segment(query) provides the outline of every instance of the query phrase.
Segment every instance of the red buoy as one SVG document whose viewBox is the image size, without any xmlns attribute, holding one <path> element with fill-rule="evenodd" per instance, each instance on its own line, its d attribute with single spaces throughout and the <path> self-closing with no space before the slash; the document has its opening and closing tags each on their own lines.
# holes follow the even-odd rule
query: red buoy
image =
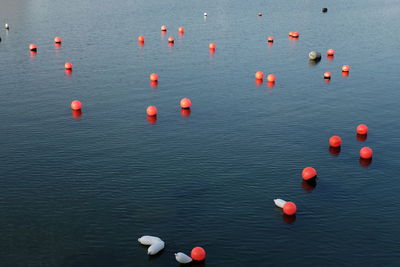
<svg viewBox="0 0 400 267">
<path fill-rule="evenodd" d="M 329 72 L 325 72 L 324 75 L 324 79 L 330 79 L 331 77 L 331 73 Z"/>
<path fill-rule="evenodd" d="M 262 13 L 258 13 L 258 16 L 263 16 L 263 14 Z"/>
<path fill-rule="evenodd" d="M 150 81 L 158 81 L 158 75 L 156 73 L 152 73 L 151 75 L 150 73 Z"/>
<path fill-rule="evenodd" d="M 328 49 L 327 51 L 327 55 L 330 56 L 334 56 L 335 52 L 334 49 Z"/>
<path fill-rule="evenodd" d="M 174 43 L 174 37 L 169 37 L 168 40 L 169 43 Z"/>
<path fill-rule="evenodd" d="M 55 37 L 54 39 L 54 43 L 59 44 L 63 41 L 62 40 L 60 37 Z"/>
<path fill-rule="evenodd" d="M 262 80 L 264 76 L 263 72 L 259 71 L 255 73 L 255 78 L 258 80 Z"/>
<path fill-rule="evenodd" d="M 276 78 L 277 77 L 273 74 L 269 74 L 267 77 L 267 81 L 270 82 L 275 82 Z"/>
<path fill-rule="evenodd" d="M 267 38 L 267 41 L 271 43 L 274 42 L 274 37 L 270 36 Z"/>
<path fill-rule="evenodd" d="M 296 207 L 295 203 L 289 201 L 284 204 L 283 209 L 284 214 L 288 215 L 292 215 L 296 214 L 297 209 L 297 205 Z"/>
<path fill-rule="evenodd" d="M 306 181 L 316 177 L 317 175 L 317 171 L 312 167 L 307 167 L 303 169 L 302 174 L 303 179 L 306 180 Z"/>
<path fill-rule="evenodd" d="M 150 106 L 146 109 L 146 112 L 149 117 L 150 116 L 156 116 L 158 111 L 156 107 L 157 106 L 152 106 L 154 105 Z"/>
<path fill-rule="evenodd" d="M 206 251 L 201 247 L 196 247 L 192 249 L 191 254 L 191 258 L 195 261 L 201 261 L 205 260 L 206 256 Z"/>
<path fill-rule="evenodd" d="M 139 36 L 138 38 L 138 42 L 143 43 L 145 40 L 144 36 Z"/>
<path fill-rule="evenodd" d="M 289 34 L 289 37 L 292 37 L 294 32 L 289 32 L 288 36 Z"/>
<path fill-rule="evenodd" d="M 36 52 L 37 51 L 37 47 L 36 44 L 30 44 L 29 46 L 29 50 L 32 51 Z"/>
<path fill-rule="evenodd" d="M 190 108 L 192 104 L 190 99 L 188 98 L 182 98 L 180 102 L 180 104 L 181 108 L 185 109 L 189 109 Z"/>
<path fill-rule="evenodd" d="M 161 31 L 167 31 L 167 26 L 163 25 L 161 27 Z"/>
<path fill-rule="evenodd" d="M 298 38 L 299 36 L 299 32 L 293 32 L 291 36 L 294 38 Z"/>
<path fill-rule="evenodd" d="M 357 134 L 362 135 L 366 135 L 368 132 L 368 128 L 365 124 L 362 124 L 358 125 L 356 129 L 357 133 Z"/>
<path fill-rule="evenodd" d="M 184 28 L 183 27 L 179 27 L 178 30 L 178 32 L 182 34 L 183 32 L 184 34 Z"/>
<path fill-rule="evenodd" d="M 332 147 L 340 147 L 342 143 L 342 139 L 338 136 L 333 136 L 331 137 L 330 137 L 329 141 L 329 145 Z"/>
<path fill-rule="evenodd" d="M 71 64 L 73 63 L 67 62 L 66 62 L 64 66 L 66 70 L 72 70 L 73 65 Z"/>
<path fill-rule="evenodd" d="M 210 43 L 209 46 L 210 49 L 215 50 L 216 48 L 216 44 L 214 43 Z"/>
<path fill-rule="evenodd" d="M 77 100 L 75 100 L 71 102 L 71 109 L 74 110 L 81 110 L 82 106 L 81 102 Z"/>
<path fill-rule="evenodd" d="M 350 68 L 350 66 L 348 65 L 343 65 L 342 68 L 342 72 L 349 72 Z"/>
<path fill-rule="evenodd" d="M 371 159 L 373 155 L 373 150 L 371 148 L 367 147 L 364 147 L 360 149 L 360 157 L 364 159 Z"/>
</svg>

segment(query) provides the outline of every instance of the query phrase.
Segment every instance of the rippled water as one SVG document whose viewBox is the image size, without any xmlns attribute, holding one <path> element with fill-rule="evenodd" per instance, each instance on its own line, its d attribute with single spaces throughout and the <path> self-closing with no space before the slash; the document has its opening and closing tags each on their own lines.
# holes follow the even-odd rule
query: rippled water
<svg viewBox="0 0 400 267">
<path fill-rule="evenodd" d="M 221 1 L 90 0 L 84 1 L 2 0 L 0 4 L 0 24 L 10 23 L 10 31 L 1 30 L 0 57 L 0 157 L 0 266 L 178 266 L 172 254 L 178 251 L 189 253 L 192 247 L 199 245 L 207 249 L 207 261 L 194 266 L 398 266 L 400 258 L 399 180 L 398 175 L 400 140 L 398 58 L 400 2 L 395 0 L 367 1 Z M 166 250 L 158 256 L 148 257 L 145 248 L 137 243 L 137 238 L 144 234 L 158 235 L 167 242 Z M 297 217 L 284 217 L 271 200 L 277 197 L 296 202 L 298 209 Z M 301 169 L 313 165 L 318 171 L 317 187 L 313 188 L 301 182 Z M 277 81 L 273 88 L 255 84 L 254 72 L 276 73 Z M 339 155 L 330 154 L 327 141 L 331 135 L 340 135 L 344 141 Z M 371 165 L 359 161 L 358 150 L 365 145 L 375 149 Z M 178 103 L 182 97 L 190 97 L 194 105 L 190 114 L 181 114 Z M 157 105 L 159 114 L 154 125 L 147 120 L 144 109 L 151 104 Z M 357 140 L 355 126 L 365 122 L 371 130 L 366 140 Z M 68 105 L 75 99 L 81 100 L 84 106 L 82 116 L 75 118 Z M 324 57 L 318 65 L 309 65 L 307 55 L 310 50 L 322 51 Z M 160 79 L 157 89 L 150 86 L 148 74 L 158 72 Z M 66 74 L 62 66 L 68 60 L 74 64 L 73 73 Z M 350 75 L 343 78 L 340 69 L 343 64 L 351 65 Z M 38 44 L 38 53 L 31 56 L 27 48 L 30 43 Z M 300 31 L 299 40 L 288 40 L 288 31 Z M 332 80 L 326 84 L 321 77 L 326 70 L 332 72 Z M 324 56 L 328 47 L 336 50 L 333 61 Z M 63 38 L 62 47 L 55 47 L 52 40 L 56 35 Z M 210 54 L 207 47 L 211 41 L 217 44 L 216 54 Z M 135 40 L 139 34 L 147 39 L 141 48 Z M 268 46 L 265 41 L 270 34 L 275 37 L 274 45 Z M 169 26 L 166 36 L 159 33 L 162 24 Z M 169 35 L 177 40 L 172 48 L 167 45 Z M 183 37 L 176 34 L 179 26 L 186 27 Z M 321 13 L 321 7 L 328 7 L 328 14 Z"/>
</svg>

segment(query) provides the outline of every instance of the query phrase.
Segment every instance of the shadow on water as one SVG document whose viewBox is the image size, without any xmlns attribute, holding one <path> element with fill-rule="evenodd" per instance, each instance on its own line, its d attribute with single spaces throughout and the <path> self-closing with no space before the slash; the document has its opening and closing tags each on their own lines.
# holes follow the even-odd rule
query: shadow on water
<svg viewBox="0 0 400 267">
<path fill-rule="evenodd" d="M 305 180 L 302 180 L 301 185 L 303 189 L 307 192 L 311 192 L 316 188 L 317 184 L 316 178 L 314 178 L 307 181 Z"/>
</svg>

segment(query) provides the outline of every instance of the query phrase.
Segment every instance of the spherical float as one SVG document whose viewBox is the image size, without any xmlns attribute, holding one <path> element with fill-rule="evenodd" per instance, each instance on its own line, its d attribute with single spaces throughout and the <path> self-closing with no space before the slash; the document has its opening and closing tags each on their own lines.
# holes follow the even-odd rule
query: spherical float
<svg viewBox="0 0 400 267">
<path fill-rule="evenodd" d="M 9 25 L 6 23 L 4 27 L 6 30 L 9 30 Z"/>
<path fill-rule="evenodd" d="M 255 78 L 258 80 L 262 80 L 264 76 L 264 73 L 260 71 L 259 71 L 255 73 Z"/>
<path fill-rule="evenodd" d="M 302 174 L 302 178 L 307 181 L 308 180 L 309 180 L 316 177 L 317 175 L 317 171 L 312 167 L 307 167 L 303 169 Z"/>
<path fill-rule="evenodd" d="M 205 260 L 206 256 L 206 251 L 201 247 L 196 247 L 192 249 L 191 254 L 191 258 L 195 261 L 201 261 Z"/>
<path fill-rule="evenodd" d="M 209 15 L 205 12 L 204 15 L 206 17 Z"/>
<path fill-rule="evenodd" d="M 73 65 L 71 64 L 73 63 L 67 62 L 66 62 L 64 66 L 66 70 L 72 70 Z"/>
<path fill-rule="evenodd" d="M 340 147 L 342 143 L 342 138 L 341 140 L 340 136 L 334 136 L 330 137 L 329 141 L 329 145 L 332 147 Z"/>
<path fill-rule="evenodd" d="M 330 56 L 334 56 L 335 52 L 334 49 L 328 49 L 327 51 L 327 55 Z"/>
<path fill-rule="evenodd" d="M 169 37 L 168 40 L 169 43 L 174 43 L 175 39 L 174 41 L 174 37 Z"/>
<path fill-rule="evenodd" d="M 309 59 L 315 61 L 319 61 L 321 58 L 321 53 L 320 53 L 316 51 L 312 51 L 310 52 L 309 53 Z"/>
<path fill-rule="evenodd" d="M 364 147 L 360 149 L 360 157 L 364 159 L 371 159 L 373 155 L 373 150 L 371 148 L 367 147 Z"/>
<path fill-rule="evenodd" d="M 74 110 L 81 110 L 82 106 L 82 103 L 80 101 L 76 100 L 75 100 L 71 102 L 71 109 Z"/>
<path fill-rule="evenodd" d="M 269 74 L 267 77 L 267 81 L 270 82 L 275 82 L 276 78 L 277 77 L 273 74 Z"/>
<path fill-rule="evenodd" d="M 299 36 L 299 32 L 293 32 L 292 35 L 293 38 L 298 38 Z"/>
<path fill-rule="evenodd" d="M 342 68 L 342 72 L 349 72 L 350 68 L 350 66 L 348 65 L 343 65 Z"/>
<path fill-rule="evenodd" d="M 294 32 L 290 32 L 287 34 L 291 37 L 292 37 Z"/>
<path fill-rule="evenodd" d="M 366 135 L 368 132 L 368 128 L 365 124 L 362 124 L 358 125 L 356 129 L 357 133 L 357 134 L 362 135 Z"/>
<path fill-rule="evenodd" d="M 329 72 L 325 72 L 324 75 L 324 79 L 330 79 L 331 77 L 331 73 Z"/>
<path fill-rule="evenodd" d="M 209 48 L 215 50 L 216 48 L 216 44 L 214 43 L 210 43 L 209 46 Z"/>
<path fill-rule="evenodd" d="M 178 32 L 182 34 L 183 32 L 184 34 L 184 28 L 183 27 L 179 27 L 178 30 Z"/>
<path fill-rule="evenodd" d="M 289 201 L 284 204 L 283 209 L 284 214 L 288 215 L 292 215 L 296 214 L 297 209 L 297 205 L 296 207 L 295 203 Z"/>
<path fill-rule="evenodd" d="M 151 75 L 150 73 L 150 81 L 158 81 L 158 75 L 156 73 L 152 73 Z"/>
<path fill-rule="evenodd" d="M 144 36 L 139 36 L 138 38 L 138 42 L 142 42 L 141 43 L 145 41 L 145 40 Z"/>
<path fill-rule="evenodd" d="M 328 8 L 322 8 L 322 12 L 325 13 L 328 11 Z"/>
<path fill-rule="evenodd" d="M 267 41 L 271 43 L 274 42 L 274 37 L 270 36 L 267 38 Z"/>
<path fill-rule="evenodd" d="M 35 51 L 36 52 L 37 51 L 37 47 L 36 44 L 30 44 L 29 47 L 30 52 L 31 51 Z"/>
<path fill-rule="evenodd" d="M 162 25 L 161 27 L 161 31 L 167 31 L 167 26 L 166 25 Z"/>
<path fill-rule="evenodd" d="M 62 40 L 61 37 L 55 37 L 54 39 L 54 43 L 59 44 L 63 41 Z"/>
<path fill-rule="evenodd" d="M 146 112 L 149 117 L 150 116 L 156 116 L 158 112 L 157 108 L 155 108 L 157 107 L 152 105 L 150 106 L 146 109 Z"/>
<path fill-rule="evenodd" d="M 262 13 L 258 13 L 258 16 L 263 16 L 263 14 Z"/>
<path fill-rule="evenodd" d="M 180 104 L 181 108 L 188 109 L 191 107 L 192 103 L 190 99 L 188 98 L 182 98 L 180 102 Z"/>
</svg>

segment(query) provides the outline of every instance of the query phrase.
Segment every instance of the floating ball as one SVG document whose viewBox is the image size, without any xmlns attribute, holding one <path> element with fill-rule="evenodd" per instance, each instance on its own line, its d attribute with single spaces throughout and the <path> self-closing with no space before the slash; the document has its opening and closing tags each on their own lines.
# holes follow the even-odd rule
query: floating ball
<svg viewBox="0 0 400 267">
<path fill-rule="evenodd" d="M 267 38 L 267 41 L 271 43 L 274 42 L 274 37 L 270 36 Z"/>
<path fill-rule="evenodd" d="M 81 110 L 82 106 L 81 102 L 77 100 L 75 100 L 71 102 L 71 109 L 74 110 Z"/>
<path fill-rule="evenodd" d="M 190 99 L 188 98 L 182 98 L 180 102 L 180 104 L 181 108 L 188 109 L 190 108 L 192 104 Z"/>
<path fill-rule="evenodd" d="M 284 214 L 288 215 L 292 215 L 296 214 L 297 209 L 297 205 L 296 207 L 295 203 L 289 201 L 284 204 L 283 209 Z"/>
<path fill-rule="evenodd" d="M 156 116 L 158 111 L 156 107 L 157 106 L 152 106 L 154 105 L 150 106 L 146 109 L 146 112 L 149 117 L 150 116 Z"/>
<path fill-rule="evenodd" d="M 293 38 L 298 38 L 299 36 L 299 32 L 293 32 L 292 35 Z"/>
<path fill-rule="evenodd" d="M 152 73 L 151 75 L 150 73 L 150 81 L 158 81 L 158 75 L 156 73 Z"/>
<path fill-rule="evenodd" d="M 206 17 L 209 15 L 205 12 L 204 15 Z"/>
<path fill-rule="evenodd" d="M 330 79 L 331 77 L 331 73 L 329 72 L 325 72 L 324 75 L 325 80 L 326 79 Z"/>
<path fill-rule="evenodd" d="M 367 147 L 364 147 L 360 149 L 360 157 L 364 159 L 371 159 L 373 155 L 373 150 L 371 148 Z"/>
<path fill-rule="evenodd" d="M 138 42 L 139 42 L 143 43 L 145 40 L 144 36 L 139 36 L 138 38 Z"/>
<path fill-rule="evenodd" d="M 328 8 L 322 8 L 322 12 L 325 13 L 328 11 Z"/>
<path fill-rule="evenodd" d="M 319 61 L 321 58 L 321 53 L 320 53 L 316 51 L 312 51 L 310 52 L 309 53 L 309 58 L 310 60 Z"/>
<path fill-rule="evenodd" d="M 61 37 L 55 37 L 54 39 L 54 43 L 59 44 L 63 41 L 62 40 Z"/>
<path fill-rule="evenodd" d="M 343 65 L 342 68 L 342 72 L 349 72 L 350 68 L 350 66 L 348 65 Z"/>
<path fill-rule="evenodd" d="M 342 139 L 338 136 L 333 136 L 331 137 L 330 137 L 329 141 L 329 145 L 332 147 L 340 147 L 342 143 Z"/>
<path fill-rule="evenodd" d="M 161 31 L 167 31 L 167 26 L 163 25 L 161 27 Z"/>
<path fill-rule="evenodd" d="M 183 32 L 184 34 L 184 28 L 183 27 L 179 27 L 178 30 L 178 32 L 182 34 Z"/>
<path fill-rule="evenodd" d="M 327 51 L 327 55 L 330 56 L 334 56 L 335 52 L 334 49 L 328 49 Z"/>
<path fill-rule="evenodd" d="M 262 13 L 258 13 L 258 16 L 263 16 L 263 14 Z"/>
<path fill-rule="evenodd" d="M 255 78 L 258 80 L 262 80 L 264 76 L 263 72 L 259 71 L 255 73 Z"/>
<path fill-rule="evenodd" d="M 289 35 L 291 37 L 292 37 L 294 32 L 289 32 L 288 36 Z"/>
<path fill-rule="evenodd" d="M 216 44 L 214 43 L 210 43 L 209 46 L 209 48 L 214 50 L 215 48 L 216 50 Z"/>
<path fill-rule="evenodd" d="M 362 135 L 366 135 L 368 132 L 368 128 L 365 124 L 362 124 L 358 125 L 356 129 L 357 133 L 357 134 Z"/>
<path fill-rule="evenodd" d="M 37 51 L 37 47 L 36 44 L 30 44 L 29 47 L 30 52 L 31 51 L 35 51 L 36 52 Z"/>
<path fill-rule="evenodd" d="M 196 247 L 192 249 L 191 254 L 191 258 L 195 261 L 201 261 L 205 260 L 206 256 L 206 251 L 201 247 Z"/>
<path fill-rule="evenodd" d="M 67 62 L 66 62 L 64 66 L 66 70 L 72 70 L 73 65 L 71 64 L 73 63 Z"/>
<path fill-rule="evenodd" d="M 303 179 L 306 180 L 306 181 L 316 177 L 317 175 L 317 171 L 312 167 L 307 167 L 303 169 L 302 174 Z"/>
<path fill-rule="evenodd" d="M 168 40 L 169 43 L 174 43 L 174 37 L 169 37 Z"/>
<path fill-rule="evenodd" d="M 270 82 L 275 82 L 276 78 L 277 77 L 273 74 L 269 74 L 267 77 L 267 81 Z"/>
</svg>

